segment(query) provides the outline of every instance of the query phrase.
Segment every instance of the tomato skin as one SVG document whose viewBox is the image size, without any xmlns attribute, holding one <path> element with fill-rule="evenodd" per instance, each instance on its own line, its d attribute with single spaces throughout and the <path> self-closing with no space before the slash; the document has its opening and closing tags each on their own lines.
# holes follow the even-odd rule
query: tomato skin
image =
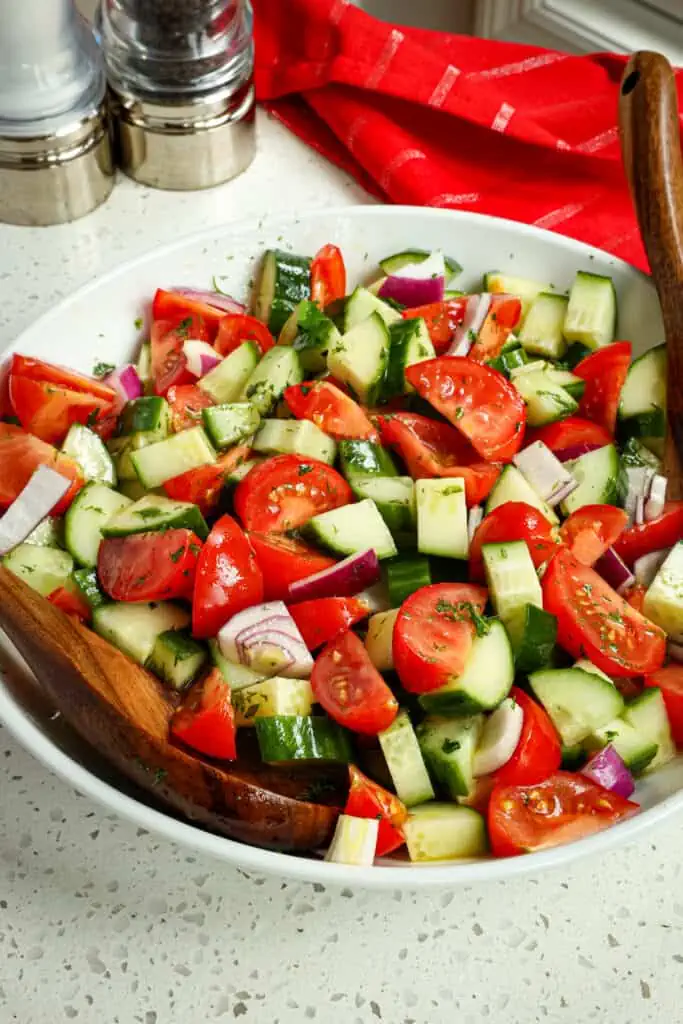
<svg viewBox="0 0 683 1024">
<path fill-rule="evenodd" d="M 482 547 L 486 544 L 525 540 L 535 567 L 537 568 L 550 558 L 557 549 L 552 526 L 541 512 L 523 502 L 508 502 L 495 508 L 485 517 L 476 530 L 470 544 L 469 555 L 470 579 L 483 583 L 486 579 L 482 554 Z"/>
<path fill-rule="evenodd" d="M 485 461 L 509 461 L 522 445 L 526 420 L 526 405 L 516 388 L 498 371 L 466 357 L 444 356 L 407 367 L 405 374 L 410 384 L 465 436 Z"/>
<path fill-rule="evenodd" d="M 85 482 L 81 469 L 75 461 L 21 428 L 12 424 L 0 423 L 0 508 L 7 508 L 18 496 L 29 481 L 36 468 L 41 465 L 48 466 L 72 481 L 72 485 L 64 496 L 51 510 L 51 514 L 58 516 L 65 512 Z"/>
<path fill-rule="evenodd" d="M 402 318 L 407 319 L 424 318 L 436 355 L 442 355 L 449 346 L 455 329 L 463 323 L 465 317 L 468 296 L 464 296 L 422 306 L 402 310 Z"/>
<path fill-rule="evenodd" d="M 169 388 L 166 396 L 171 408 L 171 418 L 173 431 L 178 432 L 202 424 L 202 409 L 211 407 L 215 404 L 212 398 L 195 384 L 187 384 L 183 385 L 174 385 Z"/>
<path fill-rule="evenodd" d="M 260 532 L 285 532 L 303 525 L 314 515 L 348 504 L 354 500 L 350 486 L 332 467 L 317 460 L 304 458 L 294 455 L 280 455 L 268 459 L 263 463 L 254 467 L 238 485 L 234 497 L 234 508 L 246 530 Z"/>
<path fill-rule="evenodd" d="M 408 597 L 401 607 L 395 623 L 393 637 L 393 651 L 395 667 L 403 686 L 408 692 L 423 693 L 437 689 L 444 685 L 454 676 L 461 674 L 471 650 L 475 629 L 469 612 L 470 606 L 481 614 L 485 607 L 488 595 L 486 588 L 474 584 L 440 583 L 421 588 Z"/>
<path fill-rule="evenodd" d="M 187 338 L 212 342 L 215 337 L 222 319 L 226 315 L 225 311 L 218 309 L 200 301 L 191 299 L 182 295 L 162 289 L 157 289 L 152 304 L 152 314 L 154 320 L 169 321 L 172 329 L 188 319 L 193 321 L 192 328 L 185 334 Z M 201 323 L 201 330 L 197 329 Z"/>
<path fill-rule="evenodd" d="M 580 563 L 591 567 L 613 545 L 628 524 L 628 514 L 623 510 L 611 505 L 595 504 L 583 506 L 571 514 L 560 527 L 560 537 Z"/>
<path fill-rule="evenodd" d="M 58 608 L 66 614 L 73 616 L 77 618 L 84 623 L 88 623 L 92 617 L 91 612 L 91 608 L 85 600 L 65 587 L 60 587 L 50 593 L 47 599 L 52 605 Z"/>
<path fill-rule="evenodd" d="M 624 596 L 628 604 L 637 611 L 641 613 L 643 612 L 644 599 L 648 588 L 641 584 L 635 583 Z"/>
<path fill-rule="evenodd" d="M 387 855 L 403 845 L 405 841 L 402 826 L 408 818 L 408 810 L 395 794 L 390 792 L 368 778 L 354 765 L 349 765 L 350 786 L 348 798 L 343 813 L 351 816 L 378 820 L 378 834 L 376 852 L 377 857 Z"/>
<path fill-rule="evenodd" d="M 456 476 L 464 479 L 468 506 L 478 504 L 486 498 L 501 473 L 499 464 L 483 462 L 470 444 L 453 428 L 447 424 L 411 412 L 397 412 L 387 416 L 379 415 L 376 420 L 383 442 L 398 451 L 413 479 Z"/>
<path fill-rule="evenodd" d="M 350 630 L 338 636 L 326 645 L 316 659 L 311 674 L 311 686 L 316 698 L 330 717 L 346 728 L 365 735 L 376 735 L 391 725 L 398 712 L 398 702 L 381 675 L 373 665 L 361 640 Z"/>
<path fill-rule="evenodd" d="M 92 426 L 111 409 L 112 403 L 87 393 L 72 391 L 50 383 L 11 374 L 9 380 L 9 392 L 12 405 L 21 424 L 28 431 L 47 443 L 59 445 L 63 442 L 70 427 L 74 423 Z"/>
<path fill-rule="evenodd" d="M 155 394 L 165 396 L 171 387 L 183 385 L 193 384 L 195 379 L 189 371 L 183 349 L 185 336 L 177 331 L 170 321 L 156 320 L 152 325 L 150 335 L 151 359 L 151 368 Z"/>
<path fill-rule="evenodd" d="M 575 658 L 586 657 L 607 674 L 618 677 L 631 677 L 653 672 L 662 666 L 666 652 L 666 638 L 664 632 L 634 609 L 621 597 L 591 568 L 582 565 L 564 546 L 553 557 L 542 579 L 543 607 L 558 618 L 558 643 Z"/>
<path fill-rule="evenodd" d="M 171 738 L 177 740 L 206 756 L 223 760 L 236 760 L 236 728 L 230 688 L 218 669 L 213 669 L 205 679 L 201 680 L 192 687 L 182 706 L 174 714 L 170 723 Z"/>
<path fill-rule="evenodd" d="M 658 519 L 647 522 L 640 526 L 635 525 L 625 530 L 614 544 L 614 549 L 631 569 L 639 558 L 654 551 L 671 547 L 683 537 L 683 501 L 670 501 L 665 504 L 663 513 Z"/>
<path fill-rule="evenodd" d="M 491 302 L 491 306 L 474 343 L 468 354 L 469 358 L 479 362 L 483 362 L 497 357 L 507 341 L 511 333 L 520 321 L 522 309 L 521 299 L 500 295 L 493 295 Z"/>
<path fill-rule="evenodd" d="M 262 355 L 275 345 L 275 340 L 266 325 L 255 317 L 244 314 L 223 314 L 214 345 L 219 355 L 226 356 L 239 347 L 243 342 L 252 341 L 257 344 Z"/>
<path fill-rule="evenodd" d="M 488 813 L 489 838 L 494 856 L 507 857 L 560 845 L 595 833 L 636 812 L 639 805 L 605 789 L 581 774 L 558 771 L 542 782 L 528 786 L 497 785 L 491 796 Z"/>
<path fill-rule="evenodd" d="M 218 458 L 216 462 L 186 472 L 170 479 L 162 485 L 167 496 L 175 500 L 190 502 L 197 505 L 204 516 L 209 516 L 215 513 L 228 475 L 236 467 L 249 458 L 251 450 L 246 444 L 233 448 Z"/>
<path fill-rule="evenodd" d="M 316 254 L 311 263 L 311 300 L 324 309 L 326 305 L 345 296 L 346 292 L 346 271 L 343 256 L 340 249 L 336 245 L 326 244 Z"/>
<path fill-rule="evenodd" d="M 36 381 L 43 381 L 68 390 L 90 394 L 108 404 L 112 404 L 116 398 L 116 392 L 100 380 L 83 375 L 55 364 L 50 364 L 32 357 L 14 354 L 12 358 L 11 369 L 12 374 Z"/>
<path fill-rule="evenodd" d="M 532 785 L 543 781 L 560 768 L 562 757 L 561 741 L 553 724 L 544 708 L 518 687 L 513 687 L 509 696 L 514 698 L 524 713 L 522 732 L 516 749 L 509 761 L 494 773 L 496 784 L 507 786 Z"/>
<path fill-rule="evenodd" d="M 230 617 L 243 609 L 262 602 L 264 590 L 262 573 L 257 564 L 247 538 L 235 520 L 225 514 L 214 525 L 203 547 L 197 563 L 192 608 L 192 624 L 194 636 L 201 638 L 213 637 Z"/>
<path fill-rule="evenodd" d="M 369 613 L 368 605 L 361 600 L 351 597 L 331 597 L 300 602 L 289 606 L 289 610 L 308 648 L 312 651 L 334 639 L 341 633 L 348 631 L 353 626 L 367 617 Z"/>
<path fill-rule="evenodd" d="M 290 410 L 296 418 L 309 420 L 326 433 L 336 439 L 364 439 L 374 441 L 378 440 L 378 432 L 359 405 L 349 396 L 345 394 L 331 383 L 322 381 L 312 381 L 297 385 L 293 385 L 285 389 L 284 398 Z"/>
<path fill-rule="evenodd" d="M 198 558 L 202 547 L 201 541 L 192 531 L 185 529 L 172 529 L 162 532 L 149 532 L 120 537 L 105 537 L 99 545 L 97 569 L 100 582 L 105 592 L 115 601 L 132 602 L 157 601 L 187 597 L 192 594 Z"/>
<path fill-rule="evenodd" d="M 645 676 L 644 683 L 646 688 L 657 687 L 661 690 L 673 739 L 677 746 L 683 746 L 683 664 L 672 662 L 670 664 L 651 674 Z"/>
<path fill-rule="evenodd" d="M 574 368 L 573 373 L 585 381 L 585 391 L 579 403 L 579 410 L 582 416 L 603 427 L 613 435 L 615 430 L 620 394 L 625 382 L 631 360 L 631 342 L 615 342 L 590 354 Z"/>
<path fill-rule="evenodd" d="M 612 443 L 613 437 L 603 426 L 580 417 L 568 417 L 557 422 L 529 431 L 527 439 L 528 443 L 542 441 L 552 452 L 558 452 L 584 443 L 602 446 Z"/>
<path fill-rule="evenodd" d="M 264 582 L 265 600 L 288 600 L 290 585 L 335 565 L 335 559 L 321 553 L 298 540 L 276 533 L 270 534 L 250 531 L 247 535 L 258 564 L 262 571 Z"/>
</svg>

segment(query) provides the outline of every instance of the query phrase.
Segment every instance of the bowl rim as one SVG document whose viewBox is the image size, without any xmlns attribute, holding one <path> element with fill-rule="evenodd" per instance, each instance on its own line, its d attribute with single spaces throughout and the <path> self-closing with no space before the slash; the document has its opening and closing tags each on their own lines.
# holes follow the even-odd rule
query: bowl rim
<svg viewBox="0 0 683 1024">
<path fill-rule="evenodd" d="M 516 876 L 534 874 L 632 842 L 683 807 L 683 789 L 668 796 L 638 814 L 596 834 L 567 844 L 516 857 L 420 863 L 381 863 L 365 868 L 327 862 L 315 856 L 278 852 L 232 840 L 160 811 L 118 789 L 68 754 L 40 728 L 3 683 L 3 672 L 0 664 L 0 721 L 23 747 L 54 774 L 115 814 L 181 845 L 253 873 L 333 886 L 356 886 L 369 889 L 417 889 L 503 880 Z M 468 211 L 426 207 L 377 205 L 335 206 L 259 218 L 258 230 L 274 231 L 279 226 L 327 217 L 344 219 L 397 217 L 483 223 L 509 234 L 543 239 L 582 258 L 599 257 L 632 276 L 648 279 L 648 275 L 612 254 L 564 235 L 508 219 Z M 91 293 L 144 264 L 190 246 L 255 231 L 254 217 L 213 226 L 153 248 L 90 279 L 37 318 L 0 352 L 0 363 L 20 347 L 26 334 L 36 332 L 67 314 L 71 306 Z"/>
</svg>

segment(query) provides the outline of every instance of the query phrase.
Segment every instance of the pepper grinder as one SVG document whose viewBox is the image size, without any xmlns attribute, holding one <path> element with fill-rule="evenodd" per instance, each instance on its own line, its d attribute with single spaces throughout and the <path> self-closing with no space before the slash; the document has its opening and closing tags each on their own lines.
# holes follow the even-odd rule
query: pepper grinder
<svg viewBox="0 0 683 1024">
<path fill-rule="evenodd" d="M 161 189 L 188 190 L 207 188 L 223 182 L 242 172 L 252 161 L 255 149 L 252 14 L 248 0 L 100 0 L 98 21 L 110 87 L 118 163 L 127 174 L 141 183 Z"/>
<path fill-rule="evenodd" d="M 78 13 L 73 0 L 0 0 L 0 222 L 25 225 L 48 225 L 77 219 L 91 211 L 107 198 L 113 186 L 114 172 L 109 135 L 105 72 L 101 52 L 91 30 Z"/>
</svg>

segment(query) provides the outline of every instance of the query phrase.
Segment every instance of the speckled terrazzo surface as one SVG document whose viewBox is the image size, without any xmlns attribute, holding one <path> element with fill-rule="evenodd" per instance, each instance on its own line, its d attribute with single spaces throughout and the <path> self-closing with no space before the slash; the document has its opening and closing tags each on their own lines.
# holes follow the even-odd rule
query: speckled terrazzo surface
<svg viewBox="0 0 683 1024">
<path fill-rule="evenodd" d="M 310 1020 L 333 1024 L 438 1024 L 486 1022 L 573 1024 L 586 1021 L 645 1024 L 683 1020 L 683 897 L 680 865 L 683 846 L 683 820 L 653 832 L 648 840 L 570 870 L 503 884 L 414 895 L 327 889 L 256 878 L 191 853 L 108 815 L 47 772 L 0 729 L 0 1024 L 167 1024 L 243 1020 L 257 1024 L 296 1024 Z M 51 304 L 95 274 L 192 230 L 254 214 L 368 201 L 360 189 L 272 123 L 261 118 L 258 160 L 244 178 L 223 188 L 194 196 L 152 193 L 122 181 L 107 205 L 80 224 L 40 231 L 0 226 L 0 347 Z"/>
</svg>

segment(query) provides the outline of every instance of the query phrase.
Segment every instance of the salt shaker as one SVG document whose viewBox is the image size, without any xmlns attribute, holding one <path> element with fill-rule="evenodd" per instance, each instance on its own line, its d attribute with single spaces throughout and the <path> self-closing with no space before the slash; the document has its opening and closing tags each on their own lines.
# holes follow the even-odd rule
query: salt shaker
<svg viewBox="0 0 683 1024">
<path fill-rule="evenodd" d="M 219 184 L 242 172 L 253 159 L 255 142 L 254 119 L 252 13 L 248 0 L 101 0 L 98 18 L 112 100 L 118 160 L 123 170 L 136 180 L 153 187 L 180 190 L 201 189 Z"/>
<path fill-rule="evenodd" d="M 91 29 L 79 15 L 73 0 L 0 0 L 0 222 L 28 225 L 47 225 L 76 219 L 88 213 L 107 198 L 113 186 L 114 174 L 109 134 L 105 75 L 102 56 Z"/>
</svg>

